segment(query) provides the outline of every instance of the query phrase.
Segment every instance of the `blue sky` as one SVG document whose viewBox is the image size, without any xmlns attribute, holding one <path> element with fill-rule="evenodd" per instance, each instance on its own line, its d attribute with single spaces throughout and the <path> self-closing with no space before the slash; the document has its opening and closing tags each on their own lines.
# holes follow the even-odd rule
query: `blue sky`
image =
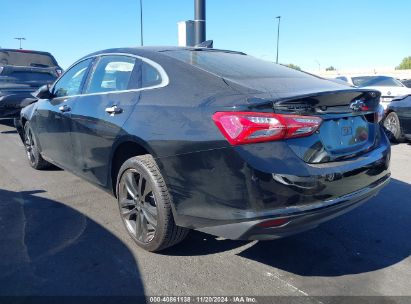
<svg viewBox="0 0 411 304">
<path fill-rule="evenodd" d="M 340 69 L 387 67 L 396 67 L 405 56 L 411 56 L 411 28 L 410 23 L 411 1 L 405 0 L 347 0 L 343 1 L 323 0 L 207 0 L 207 38 L 215 40 L 215 47 L 244 51 L 249 54 L 268 60 L 274 60 L 276 49 L 276 37 L 277 25 L 275 17 L 281 14 L 280 62 L 296 64 L 307 70 L 318 70 L 318 61 L 322 68 L 332 65 Z M 26 37 L 27 41 L 23 42 L 23 48 L 49 51 L 53 53 L 64 69 L 79 58 L 94 51 L 111 47 L 136 46 L 140 44 L 139 23 L 139 0 L 17 0 L 3 2 L 1 6 L 0 30 L 0 46 L 4 48 L 17 48 L 19 43 L 13 37 Z M 193 19 L 193 0 L 144 0 L 145 45 L 177 45 L 177 21 Z"/>
</svg>

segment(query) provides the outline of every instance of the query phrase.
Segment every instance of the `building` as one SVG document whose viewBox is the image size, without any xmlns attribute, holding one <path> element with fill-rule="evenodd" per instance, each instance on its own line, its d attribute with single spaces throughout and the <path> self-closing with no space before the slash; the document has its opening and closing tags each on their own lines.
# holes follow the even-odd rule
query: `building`
<svg viewBox="0 0 411 304">
<path fill-rule="evenodd" d="M 355 76 L 376 75 L 390 76 L 399 79 L 411 79 L 411 70 L 398 70 L 387 68 L 376 68 L 374 69 L 353 69 L 330 71 L 310 71 L 310 73 L 326 78 L 333 78 L 337 77 L 341 75 Z"/>
</svg>

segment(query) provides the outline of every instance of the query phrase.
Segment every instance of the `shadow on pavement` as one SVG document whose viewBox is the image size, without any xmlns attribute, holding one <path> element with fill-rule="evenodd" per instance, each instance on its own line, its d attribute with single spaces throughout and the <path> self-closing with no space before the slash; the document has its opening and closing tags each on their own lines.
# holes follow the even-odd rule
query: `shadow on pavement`
<svg viewBox="0 0 411 304">
<path fill-rule="evenodd" d="M 246 248 L 237 255 L 301 276 L 317 276 L 330 277 L 369 272 L 389 267 L 402 261 L 411 255 L 411 245 L 409 241 L 411 234 L 411 185 L 397 180 L 392 180 L 390 184 L 376 197 L 358 208 L 344 215 L 330 221 L 313 230 L 285 238 L 272 241 L 260 242 Z M 241 247 L 249 243 L 242 241 L 220 240 L 213 236 L 193 231 L 185 241 L 178 245 L 162 252 L 162 254 L 182 256 L 215 254 Z"/>
<path fill-rule="evenodd" d="M 0 132 L 2 134 L 17 134 L 17 130 L 7 130 L 9 131 L 4 131 Z"/>
<path fill-rule="evenodd" d="M 375 198 L 351 212 L 324 224 L 318 228 L 301 234 L 273 241 L 260 242 L 238 255 L 289 272 L 302 276 L 321 276 L 330 277 L 369 272 L 388 267 L 398 263 L 410 256 L 411 250 L 411 242 L 409 242 L 411 235 L 411 185 L 397 180 L 392 180 L 390 184 Z"/>
<path fill-rule="evenodd" d="M 181 243 L 175 246 L 160 252 L 160 254 L 174 256 L 197 256 L 213 254 L 231 250 L 243 246 L 251 241 L 240 241 L 224 240 L 217 237 L 196 231 L 190 231 L 190 232 L 186 239 Z"/>
<path fill-rule="evenodd" d="M 106 295 L 139 296 L 144 295 L 144 289 L 136 262 L 131 252 L 119 239 L 104 228 L 83 214 L 58 202 L 35 196 L 44 191 L 30 192 L 16 192 L 0 190 L 0 292 L 0 296 L 27 295 L 47 296 L 54 295 L 66 296 L 79 295 L 97 296 Z"/>
</svg>

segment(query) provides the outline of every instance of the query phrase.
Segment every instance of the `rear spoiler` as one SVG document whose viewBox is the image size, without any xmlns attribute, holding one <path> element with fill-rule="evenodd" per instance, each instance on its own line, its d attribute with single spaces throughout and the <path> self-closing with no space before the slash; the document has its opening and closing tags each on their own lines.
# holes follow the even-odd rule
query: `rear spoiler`
<svg viewBox="0 0 411 304">
<path fill-rule="evenodd" d="M 276 113 L 308 114 L 335 114 L 357 112 L 374 112 L 377 110 L 380 100 L 381 93 L 379 91 L 367 89 L 349 89 L 347 90 L 328 91 L 317 93 L 304 94 L 290 97 L 279 97 L 278 99 L 272 100 L 257 98 L 251 98 L 247 99 L 250 106 L 254 108 L 259 108 L 271 105 Z"/>
</svg>

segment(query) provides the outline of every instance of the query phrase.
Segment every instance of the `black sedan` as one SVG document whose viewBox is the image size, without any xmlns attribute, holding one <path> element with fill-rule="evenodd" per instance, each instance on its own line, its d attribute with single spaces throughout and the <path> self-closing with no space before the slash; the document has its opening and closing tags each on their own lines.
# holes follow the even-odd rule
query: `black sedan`
<svg viewBox="0 0 411 304">
<path fill-rule="evenodd" d="M 50 53 L 44 52 L 23 50 L 5 49 L 0 49 L 0 118 L 10 118 L 19 117 L 22 108 L 36 101 L 36 99 L 31 94 L 43 85 L 53 83 L 62 72 L 55 59 Z"/>
<path fill-rule="evenodd" d="M 395 142 L 400 142 L 406 139 L 411 140 L 411 95 L 399 97 L 394 99 L 387 109 L 387 114 L 384 120 L 384 126 L 390 139 Z"/>
<path fill-rule="evenodd" d="M 352 209 L 378 193 L 389 181 L 390 144 L 380 126 L 380 93 L 373 90 L 351 88 L 237 52 L 202 48 L 125 48 L 101 51 L 82 58 L 66 71 L 50 90 L 44 87 L 39 94 L 41 100 L 23 109 L 18 129 L 23 137 L 30 165 L 37 169 L 44 169 L 51 163 L 69 171 L 112 193 L 117 198 L 121 217 L 128 232 L 138 245 L 150 251 L 157 251 L 178 243 L 193 229 L 231 239 L 267 240 L 285 236 L 316 227 L 323 222 Z"/>
</svg>

